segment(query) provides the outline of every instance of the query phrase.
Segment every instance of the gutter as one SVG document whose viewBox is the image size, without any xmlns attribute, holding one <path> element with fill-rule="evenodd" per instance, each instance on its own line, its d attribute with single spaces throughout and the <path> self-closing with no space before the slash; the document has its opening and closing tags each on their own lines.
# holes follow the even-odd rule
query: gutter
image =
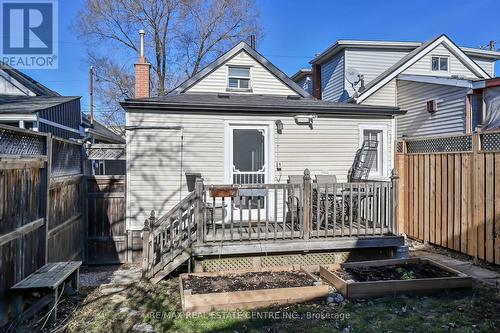
<svg viewBox="0 0 500 333">
<path fill-rule="evenodd" d="M 310 105 L 298 106 L 290 106 L 268 105 L 257 106 L 235 105 L 209 104 L 196 104 L 174 103 L 148 102 L 142 102 L 126 101 L 121 103 L 122 107 L 127 111 L 132 110 L 153 110 L 157 111 L 161 110 L 170 111 L 188 111 L 201 112 L 205 111 L 220 112 L 255 112 L 282 113 L 301 113 L 308 114 L 313 113 L 324 114 L 347 115 L 367 115 L 390 116 L 406 114 L 406 111 L 391 107 L 376 107 L 347 104 L 345 105 L 354 105 L 351 107 L 327 107 Z"/>
</svg>

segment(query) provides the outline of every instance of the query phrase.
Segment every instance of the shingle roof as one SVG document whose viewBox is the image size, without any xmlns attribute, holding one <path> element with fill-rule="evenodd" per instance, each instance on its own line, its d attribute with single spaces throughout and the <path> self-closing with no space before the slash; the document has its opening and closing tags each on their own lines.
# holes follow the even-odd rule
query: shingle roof
<svg viewBox="0 0 500 333">
<path fill-rule="evenodd" d="M 282 112 L 307 113 L 355 114 L 390 115 L 406 113 L 394 107 L 376 106 L 370 106 L 344 103 L 332 102 L 295 96 L 260 95 L 252 94 L 202 93 L 182 93 L 184 94 L 170 95 L 141 99 L 128 99 L 121 103 L 126 110 L 137 109 L 171 110 L 178 111 L 186 110 L 199 111 L 263 112 L 278 113 Z"/>
<path fill-rule="evenodd" d="M 92 129 L 90 126 L 90 120 L 87 114 L 82 113 L 83 124 L 86 129 L 89 133 L 89 134 L 93 136 L 97 139 L 103 141 L 115 143 L 125 143 L 125 139 L 104 125 L 94 119 L 94 126 Z"/>
<path fill-rule="evenodd" d="M 21 84 L 29 90 L 38 96 L 60 96 L 58 93 L 48 88 L 34 79 L 18 70 L 5 63 L 0 60 L 0 70 L 2 70 Z"/>
<path fill-rule="evenodd" d="M 0 113 L 6 113 L 27 114 L 36 112 L 50 108 L 55 106 L 61 104 L 81 98 L 76 96 L 72 96 L 68 97 L 64 96 L 28 96 L 0 95 Z"/>
</svg>

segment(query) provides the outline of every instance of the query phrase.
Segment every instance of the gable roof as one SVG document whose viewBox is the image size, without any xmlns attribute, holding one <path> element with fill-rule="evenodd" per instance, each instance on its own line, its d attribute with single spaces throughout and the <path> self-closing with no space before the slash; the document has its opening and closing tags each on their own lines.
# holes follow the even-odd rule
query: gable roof
<svg viewBox="0 0 500 333">
<path fill-rule="evenodd" d="M 335 43 L 319 54 L 314 57 L 310 62 L 312 64 L 320 64 L 331 58 L 332 56 L 346 48 L 369 49 L 384 49 L 410 51 L 423 45 L 425 43 L 410 41 L 392 41 L 370 40 L 337 40 Z M 463 52 L 469 56 L 474 56 L 496 60 L 500 60 L 500 52 L 476 48 L 464 47 L 459 47 Z"/>
<path fill-rule="evenodd" d="M 9 113 L 22 114 L 28 114 L 37 112 L 51 108 L 55 106 L 69 102 L 74 100 L 81 99 L 77 96 L 68 96 L 70 97 L 62 96 L 27 96 L 23 95 L 19 96 L 15 95 L 0 95 L 0 113 L 3 114 Z"/>
<path fill-rule="evenodd" d="M 31 91 L 38 96 L 60 96 L 58 93 L 52 90 L 25 74 L 20 71 L 1 61 L 0 62 L 0 70 L 4 71 L 4 72 L 15 80 L 27 89 Z"/>
<path fill-rule="evenodd" d="M 185 81 L 172 91 L 174 93 L 184 93 L 195 84 L 231 59 L 243 50 L 248 54 L 282 82 L 302 97 L 313 98 L 310 94 L 294 82 L 285 74 L 268 60 L 246 43 L 242 41 L 210 64 L 208 65 L 193 76 Z"/>
<path fill-rule="evenodd" d="M 490 75 L 479 66 L 471 59 L 452 41 L 445 35 L 441 35 L 428 42 L 424 43 L 406 55 L 397 62 L 366 85 L 365 89 L 356 99 L 357 103 L 360 103 L 377 91 L 394 78 L 419 60 L 431 51 L 441 43 L 448 47 L 451 52 L 464 63 L 464 65 L 480 78 L 490 78 Z"/>
<path fill-rule="evenodd" d="M 295 82 L 303 78 L 303 77 L 312 76 L 312 70 L 307 68 L 302 68 L 304 69 L 299 69 L 296 73 L 291 76 L 290 78 Z"/>
</svg>

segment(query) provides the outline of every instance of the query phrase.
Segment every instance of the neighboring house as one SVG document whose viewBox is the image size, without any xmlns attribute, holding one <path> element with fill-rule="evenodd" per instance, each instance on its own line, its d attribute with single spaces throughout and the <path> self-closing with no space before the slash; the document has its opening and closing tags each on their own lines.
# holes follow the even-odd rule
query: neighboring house
<svg viewBox="0 0 500 333">
<path fill-rule="evenodd" d="M 149 66 L 142 56 L 136 67 L 136 98 L 125 100 L 122 105 L 126 111 L 127 149 L 127 229 L 141 230 L 151 210 L 155 210 L 158 216 L 163 215 L 189 193 L 185 178 L 186 173 L 199 173 L 208 184 L 286 183 L 289 175 L 303 175 L 305 168 L 309 168 L 312 175 L 323 173 L 336 174 L 338 181 L 345 181 L 356 152 L 365 138 L 377 135 L 380 143 L 371 178 L 387 179 L 391 170 L 395 121 L 394 117 L 403 113 L 396 107 L 358 105 L 317 100 L 251 47 L 243 42 L 237 45 L 166 96 L 149 97 Z"/>
<path fill-rule="evenodd" d="M 500 129 L 500 78 L 487 79 L 489 80 L 478 81 L 473 83 L 473 95 L 472 103 L 473 109 L 478 111 L 472 114 L 475 116 L 472 120 L 473 124 L 481 127 L 481 131 L 494 130 Z"/>
<path fill-rule="evenodd" d="M 98 143 L 125 143 L 125 139 L 96 121 L 91 125 L 87 116 L 81 112 L 80 97 L 76 96 L 62 96 L 25 74 L 0 61 L 0 123 L 12 126 L 43 132 L 49 132 L 58 137 L 75 140 L 86 140 Z M 96 161 L 93 170 L 98 174 L 110 174 L 108 172 L 120 172 L 114 174 L 125 174 L 125 166 L 123 161 Z"/>
<path fill-rule="evenodd" d="M 312 70 L 308 69 L 301 69 L 289 78 L 293 81 L 303 89 L 309 93 L 310 94 L 312 94 Z"/>
<path fill-rule="evenodd" d="M 500 52 L 462 47 L 458 46 L 444 34 L 426 43 L 348 40 L 340 40 L 312 60 L 313 74 L 313 95 L 323 100 L 349 102 L 365 105 L 381 105 L 397 107 L 408 112 L 397 118 L 397 136 L 419 136 L 470 132 L 477 125 L 472 119 L 478 119 L 477 113 L 481 111 L 475 107 L 473 85 L 475 81 L 489 79 L 495 75 L 495 63 L 500 57 Z"/>
</svg>

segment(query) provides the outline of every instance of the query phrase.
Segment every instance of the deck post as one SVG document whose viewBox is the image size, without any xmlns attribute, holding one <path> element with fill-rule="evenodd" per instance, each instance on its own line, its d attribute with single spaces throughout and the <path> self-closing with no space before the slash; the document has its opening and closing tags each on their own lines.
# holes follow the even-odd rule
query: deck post
<svg viewBox="0 0 500 333">
<path fill-rule="evenodd" d="M 143 278 L 147 278 L 149 273 L 150 251 L 149 240 L 151 227 L 155 226 L 154 225 L 155 214 L 153 209 L 149 218 L 145 219 L 144 226 L 142 233 L 142 274 Z"/>
<path fill-rule="evenodd" d="M 308 240 L 310 236 L 311 212 L 311 178 L 309 169 L 306 168 L 304 171 L 303 184 L 303 211 L 302 209 L 303 217 L 303 239 Z"/>
<path fill-rule="evenodd" d="M 398 195 L 399 177 L 396 170 L 392 168 L 391 177 L 391 195 L 390 199 L 391 209 L 391 215 L 390 219 L 391 225 L 391 231 L 394 235 L 398 235 L 398 228 L 396 219 L 396 215 L 398 202 Z"/>
<path fill-rule="evenodd" d="M 196 237 L 196 241 L 199 245 L 203 243 L 204 227 L 204 216 L 203 187 L 203 178 L 197 178 L 195 184 L 196 202 L 196 206 L 194 214 L 195 223 L 197 228 Z"/>
</svg>

